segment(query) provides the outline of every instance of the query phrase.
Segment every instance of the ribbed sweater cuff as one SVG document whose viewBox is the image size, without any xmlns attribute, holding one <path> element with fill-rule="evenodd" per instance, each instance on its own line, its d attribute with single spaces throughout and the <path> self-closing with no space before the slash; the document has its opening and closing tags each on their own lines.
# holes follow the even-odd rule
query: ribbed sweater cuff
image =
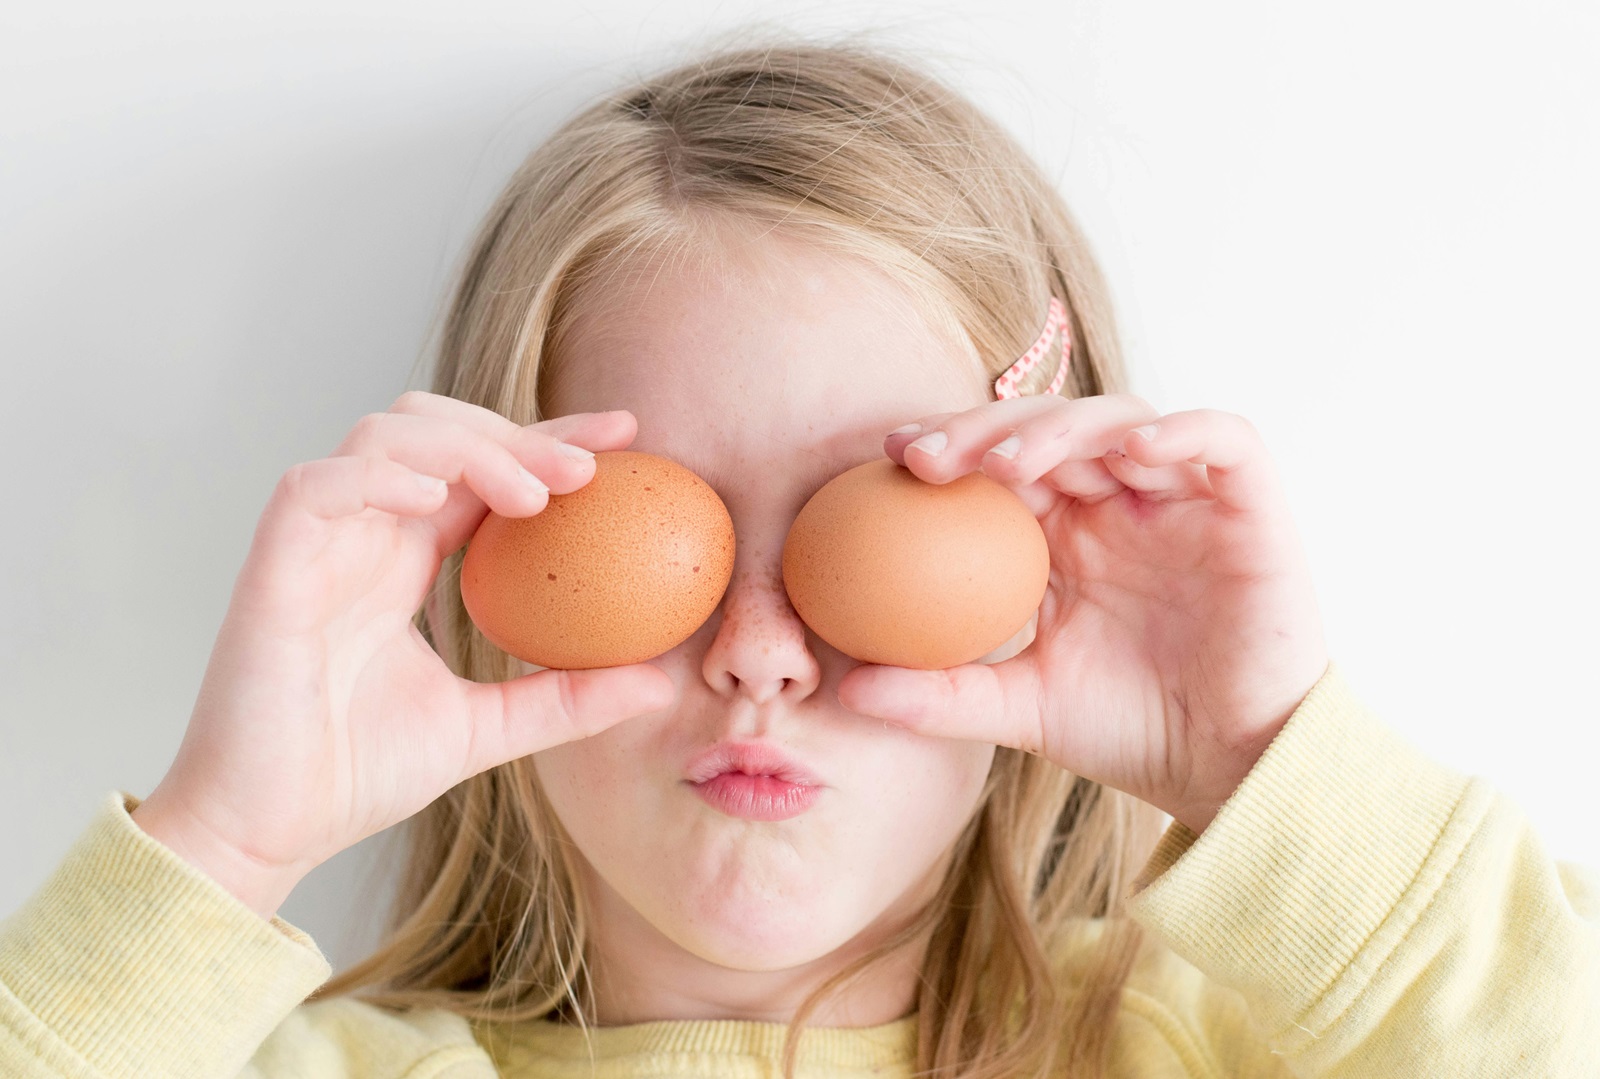
<svg viewBox="0 0 1600 1079">
<path fill-rule="evenodd" d="M 1174 820 L 1131 888 L 1127 911 L 1210 978 L 1244 992 L 1274 1035 L 1294 1023 L 1345 978 L 1336 995 L 1358 991 L 1373 967 L 1399 944 L 1437 888 L 1437 868 L 1423 870 L 1472 781 L 1425 756 L 1385 725 L 1357 698 L 1337 664 L 1332 663 L 1201 835 Z"/>
<path fill-rule="evenodd" d="M 274 1028 L 333 972 L 330 963 L 308 934 L 276 916 L 269 923 L 210 878 L 142 830 L 129 815 L 142 799 L 113 790 L 100 802 L 91 823 L 41 889 L 0 926 L 0 1026 L 22 1024 L 24 1030 L 0 1031 L 32 1045 L 41 1058 L 70 1051 L 106 1077 L 236 1075 Z"/>
</svg>

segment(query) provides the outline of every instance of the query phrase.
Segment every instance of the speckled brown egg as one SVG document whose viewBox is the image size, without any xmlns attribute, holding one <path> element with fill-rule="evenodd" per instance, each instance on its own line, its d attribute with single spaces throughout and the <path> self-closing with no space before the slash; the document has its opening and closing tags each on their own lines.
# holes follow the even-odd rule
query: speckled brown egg
<svg viewBox="0 0 1600 1079">
<path fill-rule="evenodd" d="M 840 651 L 864 662 L 923 669 L 939 669 L 975 661 L 1018 634 L 1039 607 L 1048 584 L 1049 552 L 1043 530 L 1026 504 L 1011 489 L 981 473 L 971 473 L 945 484 L 928 483 L 886 457 L 844 471 L 817 491 L 802 508 L 787 536 L 782 557 L 783 581 L 794 610 L 819 637 Z"/>
<path fill-rule="evenodd" d="M 460 585 L 463 602 L 474 623 L 493 644 L 528 663 L 545 668 L 582 669 L 638 663 L 666 652 L 690 637 L 718 606 L 731 578 L 736 548 L 732 520 L 723 502 L 705 481 L 680 463 L 657 455 L 627 450 L 596 453 L 594 478 L 571 494 L 552 494 L 545 509 L 530 517 L 508 518 L 491 511 L 472 537 L 463 561 Z"/>
</svg>

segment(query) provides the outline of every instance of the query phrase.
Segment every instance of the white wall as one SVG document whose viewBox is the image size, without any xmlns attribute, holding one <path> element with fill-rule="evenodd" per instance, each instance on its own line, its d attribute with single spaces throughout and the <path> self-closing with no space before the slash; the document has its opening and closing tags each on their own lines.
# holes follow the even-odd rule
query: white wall
<svg viewBox="0 0 1600 1079">
<path fill-rule="evenodd" d="M 1263 431 L 1285 476 L 1313 562 L 1334 654 L 1379 714 L 1438 760 L 1491 778 L 1527 810 L 1556 856 L 1600 866 L 1586 811 L 1597 725 L 1593 443 L 1600 235 L 1600 13 L 1583 0 L 1496 6 L 1373 0 L 1329 6 L 1243 1 L 1043 4 L 987 0 L 953 5 L 811 4 L 790 17 L 799 27 L 867 26 L 962 57 L 962 83 L 1031 145 L 1084 221 L 1115 286 L 1138 391 L 1163 411 L 1210 406 L 1247 415 Z M 579 103 L 700 36 L 777 9 L 743 2 L 593 3 L 561 15 L 527 2 L 276 4 L 235 13 L 204 3 L 55 3 L 0 7 L 0 440 L 6 464 L 0 554 L 11 568 L 0 625 L 0 819 L 6 821 L 0 916 L 16 908 L 54 868 L 106 790 L 149 793 L 171 761 L 256 520 L 277 477 L 293 462 L 326 455 L 355 420 L 416 384 L 430 320 L 465 237 L 516 160 Z M 319 868 L 283 908 L 343 965 L 372 941 L 373 908 L 348 892 L 373 866 L 377 838 Z"/>
</svg>

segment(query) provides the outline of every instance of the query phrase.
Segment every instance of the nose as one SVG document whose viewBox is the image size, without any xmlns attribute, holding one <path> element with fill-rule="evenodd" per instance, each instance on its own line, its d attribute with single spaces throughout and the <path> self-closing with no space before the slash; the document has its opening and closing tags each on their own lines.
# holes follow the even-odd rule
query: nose
<svg viewBox="0 0 1600 1079">
<path fill-rule="evenodd" d="M 774 556 L 736 571 L 723 598 L 721 622 L 703 660 L 703 675 L 710 686 L 723 696 L 740 695 L 760 705 L 782 695 L 800 700 L 814 693 L 821 679 L 820 665 L 807 644 L 805 626 L 789 601 L 782 582 L 780 560 Z"/>
</svg>

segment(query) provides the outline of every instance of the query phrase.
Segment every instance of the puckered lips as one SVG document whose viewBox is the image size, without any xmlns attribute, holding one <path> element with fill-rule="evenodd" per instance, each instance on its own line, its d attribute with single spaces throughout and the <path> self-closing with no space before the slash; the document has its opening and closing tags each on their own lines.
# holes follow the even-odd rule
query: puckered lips
<svg viewBox="0 0 1600 1079">
<path fill-rule="evenodd" d="M 825 788 L 813 773 L 772 746 L 759 743 L 720 743 L 690 762 L 685 772 L 685 781 L 708 804 L 729 816 L 758 821 L 781 821 L 797 816 L 809 809 Z"/>
</svg>

